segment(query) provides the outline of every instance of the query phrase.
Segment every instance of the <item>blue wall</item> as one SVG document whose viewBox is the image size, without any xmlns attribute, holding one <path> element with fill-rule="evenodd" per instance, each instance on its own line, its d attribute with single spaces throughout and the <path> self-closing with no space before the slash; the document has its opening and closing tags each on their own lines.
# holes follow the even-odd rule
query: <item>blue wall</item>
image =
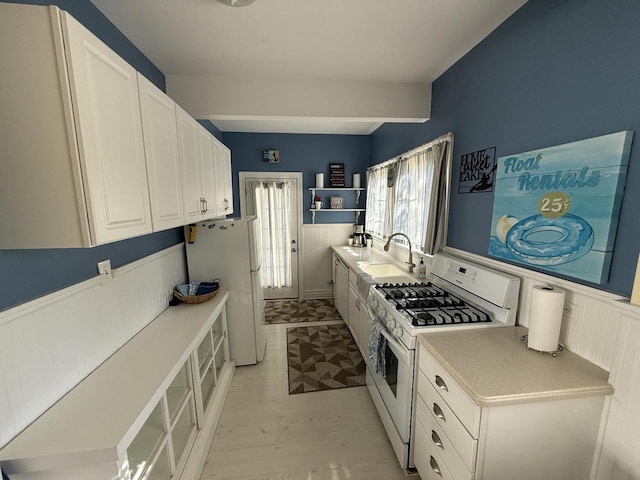
<svg viewBox="0 0 640 480">
<path fill-rule="evenodd" d="M 223 143 L 223 135 L 222 133 L 211 121 L 207 120 L 197 120 L 200 124 L 219 140 Z"/>
<path fill-rule="evenodd" d="M 88 249 L 22 250 L 0 250 L 0 309 L 3 310 L 90 278 L 97 275 L 97 262 L 109 258 L 114 269 L 183 241 L 183 230 L 180 228 Z M 45 5 L 55 4 L 70 13 L 109 46 L 161 89 L 165 90 L 165 79 L 163 74 L 88 0 L 72 0 L 42 1 L 32 0 L 11 2 Z M 9 224 L 2 228 L 12 228 Z"/>
<path fill-rule="evenodd" d="M 361 183 L 364 187 L 365 172 L 369 162 L 369 136 L 349 135 L 272 134 L 230 133 L 223 133 L 223 142 L 232 150 L 232 168 L 235 216 L 240 216 L 240 200 L 238 180 L 238 171 L 295 172 L 303 172 L 303 223 L 311 223 L 311 213 L 308 211 L 311 203 L 311 193 L 307 189 L 315 186 L 315 173 L 325 173 L 325 186 L 329 186 L 329 164 L 333 162 L 344 163 L 347 188 L 352 186 L 352 173 L 361 173 Z M 315 223 L 354 223 L 354 215 L 351 211 L 338 213 L 317 213 Z M 344 208 L 354 208 L 355 196 L 352 192 L 320 192 L 327 207 L 330 195 L 341 195 L 345 201 Z M 280 163 L 270 163 L 263 161 L 263 150 L 276 149 L 280 151 Z M 365 217 L 361 215 L 358 223 L 363 223 Z M 359 204 L 364 206 L 364 195 Z"/>
<path fill-rule="evenodd" d="M 371 136 L 372 164 L 451 131 L 455 134 L 451 211 L 448 245 L 487 257 L 493 199 L 493 193 L 457 194 L 460 155 L 487 147 L 497 146 L 497 156 L 501 156 L 593 137 L 624 130 L 635 132 L 609 282 L 595 287 L 625 295 L 630 295 L 640 244 L 640 223 L 638 213 L 640 202 L 640 61 L 640 9 L 636 0 L 575 0 L 571 1 L 535 0 L 527 3 L 488 37 L 433 83 L 432 119 L 422 125 L 402 126 L 384 125 Z"/>
</svg>

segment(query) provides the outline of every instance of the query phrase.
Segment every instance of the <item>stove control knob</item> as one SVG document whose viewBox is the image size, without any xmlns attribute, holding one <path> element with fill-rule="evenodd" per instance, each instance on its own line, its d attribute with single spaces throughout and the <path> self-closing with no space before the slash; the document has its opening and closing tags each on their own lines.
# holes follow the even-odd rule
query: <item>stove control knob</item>
<svg viewBox="0 0 640 480">
<path fill-rule="evenodd" d="M 391 319 L 386 320 L 386 326 L 388 330 L 393 332 L 396 326 L 396 322 L 395 319 L 391 318 Z"/>
<path fill-rule="evenodd" d="M 392 331 L 393 335 L 397 338 L 401 338 L 403 333 L 403 329 L 400 327 L 395 327 Z"/>
</svg>

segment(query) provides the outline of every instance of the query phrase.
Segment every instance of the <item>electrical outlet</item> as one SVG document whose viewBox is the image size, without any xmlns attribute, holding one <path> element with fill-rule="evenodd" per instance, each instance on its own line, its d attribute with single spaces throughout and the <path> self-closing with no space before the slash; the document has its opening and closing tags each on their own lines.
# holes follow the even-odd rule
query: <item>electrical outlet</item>
<svg viewBox="0 0 640 480">
<path fill-rule="evenodd" d="M 99 274 L 105 276 L 111 277 L 112 273 L 111 264 L 109 259 L 102 261 L 97 264 Z"/>
</svg>

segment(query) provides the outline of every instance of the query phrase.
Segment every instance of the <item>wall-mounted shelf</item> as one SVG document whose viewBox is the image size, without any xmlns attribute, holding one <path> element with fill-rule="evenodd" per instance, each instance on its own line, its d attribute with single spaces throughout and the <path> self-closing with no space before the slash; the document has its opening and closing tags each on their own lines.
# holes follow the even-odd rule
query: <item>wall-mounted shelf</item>
<svg viewBox="0 0 640 480">
<path fill-rule="evenodd" d="M 366 190 L 365 188 L 359 188 L 336 187 L 332 188 L 309 188 L 311 195 L 311 202 L 313 205 L 317 191 L 333 191 L 337 192 L 344 191 L 350 191 L 355 192 L 355 204 L 358 205 L 362 192 Z M 312 213 L 312 223 L 315 224 L 315 214 L 318 212 L 355 212 L 355 219 L 354 223 L 358 224 L 359 214 L 367 209 L 361 208 L 346 209 L 344 208 L 336 208 L 332 209 L 330 208 L 316 209 L 312 208 L 308 210 Z"/>
</svg>

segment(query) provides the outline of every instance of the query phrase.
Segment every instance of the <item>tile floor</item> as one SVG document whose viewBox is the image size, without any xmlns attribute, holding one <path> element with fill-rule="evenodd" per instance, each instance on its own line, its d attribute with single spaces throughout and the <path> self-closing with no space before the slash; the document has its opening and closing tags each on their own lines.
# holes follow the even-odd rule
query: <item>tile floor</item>
<svg viewBox="0 0 640 480">
<path fill-rule="evenodd" d="M 403 480 L 408 478 L 399 465 L 368 392 L 366 386 L 288 395 L 286 347 L 286 328 L 302 324 L 267 325 L 267 349 L 264 361 L 255 366 L 238 367 L 200 480 Z M 324 324 L 342 323 L 333 321 Z M 414 475 L 411 480 L 420 479 Z"/>
</svg>

